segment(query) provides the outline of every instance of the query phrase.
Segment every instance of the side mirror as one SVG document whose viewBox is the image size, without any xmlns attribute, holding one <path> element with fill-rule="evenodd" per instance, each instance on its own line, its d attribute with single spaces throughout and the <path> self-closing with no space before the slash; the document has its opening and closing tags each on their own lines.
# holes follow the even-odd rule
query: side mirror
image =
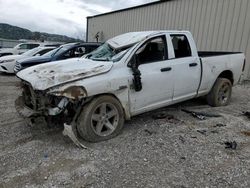
<svg viewBox="0 0 250 188">
<path fill-rule="evenodd" d="M 141 74 L 140 70 L 138 69 L 139 63 L 139 59 L 137 54 L 135 54 L 131 59 L 129 63 L 128 64 L 128 68 L 129 66 L 132 70 L 134 78 L 133 81 L 133 86 L 135 91 L 138 92 L 142 90 Z"/>
<path fill-rule="evenodd" d="M 129 67 L 133 69 L 137 69 L 139 65 L 139 60 L 137 59 L 139 59 L 137 54 L 134 54 L 130 61 L 129 60 L 128 67 Z"/>
</svg>

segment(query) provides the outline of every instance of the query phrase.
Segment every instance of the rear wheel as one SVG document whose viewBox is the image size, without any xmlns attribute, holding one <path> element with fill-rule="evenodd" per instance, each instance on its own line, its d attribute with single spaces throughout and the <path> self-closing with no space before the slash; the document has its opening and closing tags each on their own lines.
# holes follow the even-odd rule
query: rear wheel
<svg viewBox="0 0 250 188">
<path fill-rule="evenodd" d="M 215 107 L 220 106 L 224 106 L 228 104 L 231 98 L 232 88 L 232 84 L 230 80 L 225 78 L 218 78 L 215 83 L 213 87 L 207 96 L 207 100 L 208 104 Z"/>
<path fill-rule="evenodd" d="M 97 142 L 107 140 L 116 136 L 120 133 L 123 127 L 124 121 L 124 116 L 123 109 L 121 105 L 117 99 L 111 96 L 101 96 L 94 99 L 84 107 L 79 117 L 77 124 L 77 128 L 79 133 L 82 138 L 88 141 L 93 142 Z"/>
</svg>

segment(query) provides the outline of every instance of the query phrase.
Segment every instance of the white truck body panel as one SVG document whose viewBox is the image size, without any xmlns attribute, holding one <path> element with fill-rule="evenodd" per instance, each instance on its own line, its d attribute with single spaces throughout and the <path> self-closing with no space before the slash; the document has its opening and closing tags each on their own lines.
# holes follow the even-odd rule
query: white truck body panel
<svg viewBox="0 0 250 188">
<path fill-rule="evenodd" d="M 228 70 L 232 72 L 233 72 L 233 77 L 234 81 L 233 85 L 239 84 L 238 83 L 243 73 L 242 69 L 244 58 L 245 58 L 243 54 L 231 54 L 233 55 L 217 56 L 201 58 L 203 67 L 203 72 L 201 83 L 199 90 L 199 95 L 206 94 L 210 91 L 215 81 L 218 77 L 222 71 Z"/>
</svg>

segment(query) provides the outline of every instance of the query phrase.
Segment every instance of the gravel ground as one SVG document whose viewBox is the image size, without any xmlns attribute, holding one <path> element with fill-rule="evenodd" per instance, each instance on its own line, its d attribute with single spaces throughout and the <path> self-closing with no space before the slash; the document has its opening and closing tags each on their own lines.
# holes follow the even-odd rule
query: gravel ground
<svg viewBox="0 0 250 188">
<path fill-rule="evenodd" d="M 242 115 L 242 111 L 250 110 L 250 83 L 235 87 L 233 91 L 232 100 L 229 106 L 214 108 L 209 107 L 201 98 L 165 108 L 135 117 L 126 123 L 122 134 L 111 140 L 99 143 L 83 143 L 90 148 L 86 150 L 77 148 L 68 138 L 63 137 L 61 128 L 48 128 L 44 125 L 28 127 L 15 111 L 14 101 L 20 92 L 16 85 L 17 80 L 14 76 L 6 75 L 0 75 L 0 108 L 1 112 L 0 123 L 0 187 L 123 187 L 238 187 L 250 187 L 250 136 L 242 133 L 250 130 L 250 119 Z M 212 117 L 200 120 L 180 110 L 183 108 L 203 112 L 221 114 L 223 117 Z M 175 117 L 153 120 L 152 114 L 163 112 Z M 237 149 L 226 149 L 224 142 L 233 141 L 237 143 Z M 226 126 L 215 126 L 220 123 Z"/>
</svg>

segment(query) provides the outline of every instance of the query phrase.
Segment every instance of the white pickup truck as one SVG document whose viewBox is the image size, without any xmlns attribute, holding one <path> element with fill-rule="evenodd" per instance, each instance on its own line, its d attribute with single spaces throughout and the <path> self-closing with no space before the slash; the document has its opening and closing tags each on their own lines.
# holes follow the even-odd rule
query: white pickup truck
<svg viewBox="0 0 250 188">
<path fill-rule="evenodd" d="M 112 138 L 120 133 L 124 124 L 124 120 L 128 120 L 133 116 L 149 111 L 176 103 L 201 96 L 206 96 L 208 104 L 212 106 L 222 106 L 228 104 L 231 96 L 232 86 L 237 84 L 242 77 L 245 65 L 245 57 L 243 53 L 227 52 L 198 52 L 191 33 L 187 31 L 149 31 L 145 32 L 134 32 L 123 34 L 109 40 L 97 49 L 84 57 L 35 66 L 21 71 L 17 75 L 22 81 L 23 95 L 16 100 L 17 111 L 24 117 L 34 123 L 36 117 L 42 116 L 48 124 L 55 122 L 63 124 L 68 135 L 73 132 L 75 136 L 78 132 L 81 137 L 90 142 L 97 142 Z"/>
</svg>

